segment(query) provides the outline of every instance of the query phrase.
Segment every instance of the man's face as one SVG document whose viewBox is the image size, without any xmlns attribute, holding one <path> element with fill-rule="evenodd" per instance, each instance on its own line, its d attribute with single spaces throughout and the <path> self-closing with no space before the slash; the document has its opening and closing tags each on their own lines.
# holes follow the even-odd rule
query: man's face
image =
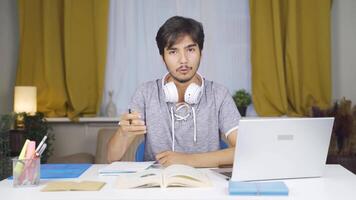
<svg viewBox="0 0 356 200">
<path fill-rule="evenodd" d="M 185 35 L 178 39 L 176 43 L 170 48 L 165 47 L 164 52 L 163 59 L 170 74 L 175 80 L 184 83 L 189 82 L 195 75 L 199 67 L 201 55 L 200 50 L 198 44 L 193 41 L 189 35 Z"/>
</svg>

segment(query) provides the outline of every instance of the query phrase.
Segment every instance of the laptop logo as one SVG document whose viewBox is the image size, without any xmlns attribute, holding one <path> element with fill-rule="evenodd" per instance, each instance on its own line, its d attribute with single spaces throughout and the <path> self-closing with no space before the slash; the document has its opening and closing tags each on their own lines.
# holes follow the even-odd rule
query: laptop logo
<svg viewBox="0 0 356 200">
<path fill-rule="evenodd" d="M 294 139 L 294 135 L 290 134 L 281 134 L 277 135 L 277 140 L 282 141 L 289 141 Z"/>
</svg>

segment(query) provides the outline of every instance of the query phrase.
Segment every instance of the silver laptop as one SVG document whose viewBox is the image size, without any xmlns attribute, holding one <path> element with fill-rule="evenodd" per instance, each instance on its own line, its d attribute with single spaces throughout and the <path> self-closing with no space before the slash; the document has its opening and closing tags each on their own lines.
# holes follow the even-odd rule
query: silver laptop
<svg viewBox="0 0 356 200">
<path fill-rule="evenodd" d="M 323 175 L 330 141 L 334 118 L 257 118 L 253 119 L 244 119 L 240 120 L 239 125 L 232 176 L 231 180 L 236 181 L 271 180 L 276 179 L 314 177 L 319 177 Z"/>
</svg>

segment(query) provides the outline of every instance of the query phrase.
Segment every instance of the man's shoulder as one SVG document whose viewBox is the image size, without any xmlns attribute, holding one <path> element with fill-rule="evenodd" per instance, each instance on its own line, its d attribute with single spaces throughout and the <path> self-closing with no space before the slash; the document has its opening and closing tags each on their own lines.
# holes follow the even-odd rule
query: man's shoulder
<svg viewBox="0 0 356 200">
<path fill-rule="evenodd" d="M 158 80 L 153 80 L 144 82 L 140 84 L 139 85 L 137 88 L 137 90 L 142 91 L 151 91 L 157 89 L 158 85 L 157 82 L 160 80 L 156 79 Z"/>
<path fill-rule="evenodd" d="M 150 99 L 153 96 L 158 96 L 156 95 L 158 91 L 158 87 L 159 87 L 157 83 L 158 83 L 157 80 L 153 80 L 151 81 L 144 82 L 139 84 L 134 93 L 132 97 L 132 99 L 139 100 L 141 99 L 143 101 Z"/>
<path fill-rule="evenodd" d="M 230 92 L 229 91 L 226 86 L 223 85 L 217 82 L 208 80 L 205 80 L 205 87 L 207 90 L 208 91 L 215 95 L 221 96 L 220 95 L 226 96 L 225 95 Z"/>
</svg>

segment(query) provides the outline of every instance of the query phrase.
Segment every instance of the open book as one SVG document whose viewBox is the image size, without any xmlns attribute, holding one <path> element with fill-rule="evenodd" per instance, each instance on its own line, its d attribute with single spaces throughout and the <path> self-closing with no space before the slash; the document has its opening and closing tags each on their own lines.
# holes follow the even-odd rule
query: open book
<svg viewBox="0 0 356 200">
<path fill-rule="evenodd" d="M 147 187 L 206 187 L 211 186 L 211 182 L 205 173 L 194 168 L 186 165 L 177 165 L 172 165 L 164 169 L 151 169 L 135 173 L 129 174 L 120 175 L 117 179 L 117 188 L 122 189 L 134 188 Z"/>
</svg>

